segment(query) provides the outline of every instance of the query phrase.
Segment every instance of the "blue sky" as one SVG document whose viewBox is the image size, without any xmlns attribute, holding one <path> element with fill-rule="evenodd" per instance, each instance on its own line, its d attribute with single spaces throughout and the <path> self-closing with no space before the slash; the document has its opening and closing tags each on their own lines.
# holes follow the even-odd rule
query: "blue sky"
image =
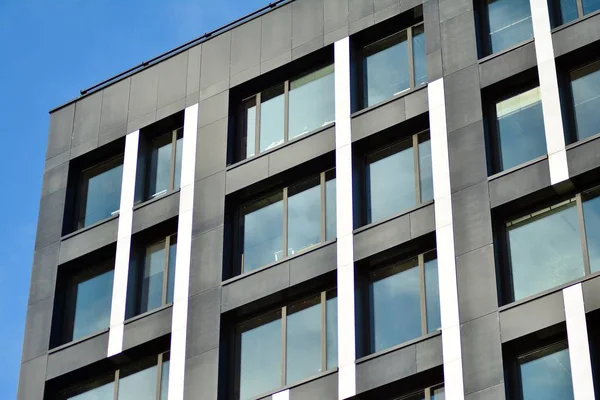
<svg viewBox="0 0 600 400">
<path fill-rule="evenodd" d="M 0 332 L 0 341 L 6 348 L 0 366 L 0 398 L 15 398 L 19 371 L 27 301 L 48 128 L 48 110 L 77 96 L 80 90 L 240 17 L 267 4 L 266 0 L 0 0 L 0 136 L 3 151 L 0 160 L 0 175 L 4 196 L 0 197 L 0 209 L 4 211 L 0 224 L 0 317 L 4 325 Z"/>
</svg>

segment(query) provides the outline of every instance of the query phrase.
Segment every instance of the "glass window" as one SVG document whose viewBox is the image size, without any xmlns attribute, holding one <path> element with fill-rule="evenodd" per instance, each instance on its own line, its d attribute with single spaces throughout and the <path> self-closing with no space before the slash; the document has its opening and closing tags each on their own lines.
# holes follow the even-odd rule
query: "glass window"
<svg viewBox="0 0 600 400">
<path fill-rule="evenodd" d="M 157 386 L 156 382 L 157 376 L 157 366 L 154 365 L 139 371 L 124 371 L 123 376 L 119 378 L 118 393 L 118 400 L 154 399 L 156 399 L 156 392 Z"/>
<path fill-rule="evenodd" d="M 323 371 L 322 364 L 322 344 L 321 340 L 322 326 L 322 306 L 319 297 L 289 306 L 288 309 L 286 335 L 287 356 L 286 359 L 286 382 L 291 383 L 299 381 Z"/>
<path fill-rule="evenodd" d="M 530 5 L 528 1 L 518 0 L 486 0 L 487 4 L 487 11 L 489 27 L 489 39 L 490 53 L 494 53 L 508 48 L 519 43 L 533 38 L 533 32 L 531 16 Z"/>
<path fill-rule="evenodd" d="M 258 201 L 243 207 L 242 227 L 241 231 L 243 244 L 242 265 L 242 272 L 246 272 L 267 264 L 279 261 L 327 240 L 335 238 L 336 221 L 335 210 L 335 172 L 331 170 L 322 173 L 298 184 L 291 186 Z"/>
<path fill-rule="evenodd" d="M 83 172 L 82 177 L 82 188 L 79 216 L 78 229 L 95 223 L 118 213 L 120 206 L 120 201 L 123 160 L 122 155 L 101 165 L 89 169 Z"/>
<path fill-rule="evenodd" d="M 371 274 L 369 287 L 370 319 L 370 344 L 371 352 L 376 352 L 416 338 L 439 328 L 439 287 L 434 287 L 437 283 L 437 265 L 434 252 L 430 252 L 404 262 L 377 270 Z"/>
<path fill-rule="evenodd" d="M 557 205 L 545 211 L 539 212 L 508 224 L 509 257 L 511 266 L 514 300 L 518 300 L 584 276 L 584 266 L 577 207 L 574 201 L 569 201 L 565 204 Z"/>
<path fill-rule="evenodd" d="M 365 47 L 363 54 L 363 76 L 364 108 L 381 102 L 411 88 L 421 85 L 427 81 L 427 74 L 424 25 L 420 24 L 378 41 Z"/>
<path fill-rule="evenodd" d="M 180 184 L 181 166 L 181 157 L 183 138 L 183 129 L 178 129 L 161 136 L 154 140 L 151 144 L 150 156 L 148 162 L 147 199 L 153 198 L 164 194 L 170 191 L 179 189 Z"/>
<path fill-rule="evenodd" d="M 583 13 L 584 15 L 600 10 L 600 0 L 580 0 L 582 1 L 582 5 Z"/>
<path fill-rule="evenodd" d="M 104 266 L 101 272 L 97 272 L 91 277 L 86 272 L 81 276 L 75 278 L 70 290 L 69 297 L 69 301 L 73 310 L 71 318 L 72 328 L 68 333 L 71 337 L 67 337 L 67 341 L 76 340 L 105 329 L 109 327 L 113 284 L 113 269 L 107 270 Z"/>
<path fill-rule="evenodd" d="M 283 84 L 261 93 L 260 114 L 260 137 L 259 141 L 260 145 L 259 150 L 261 152 L 270 149 L 284 142 L 284 111 L 285 107 L 284 90 Z"/>
<path fill-rule="evenodd" d="M 496 103 L 496 131 L 497 135 L 498 167 L 499 171 L 505 170 L 546 154 L 546 144 L 541 99 L 539 87 L 533 89 Z"/>
<path fill-rule="evenodd" d="M 584 200 L 582 205 L 584 218 L 586 241 L 591 273 L 600 271 L 600 197 L 598 197 L 599 192 L 597 190 L 591 193 L 585 193 L 581 196 Z"/>
<path fill-rule="evenodd" d="M 67 397 L 68 400 L 114 400 L 114 381 L 103 385 L 71 397 Z"/>
<path fill-rule="evenodd" d="M 600 0 L 554 0 L 550 6 L 554 6 L 553 12 L 555 17 L 554 26 L 568 23 L 584 16 L 590 13 L 600 10 Z"/>
<path fill-rule="evenodd" d="M 338 343 L 338 333 L 337 324 L 338 320 L 337 305 L 337 297 L 330 295 L 326 302 L 326 365 L 327 369 L 337 368 L 338 364 L 337 362 L 338 348 L 337 341 Z"/>
<path fill-rule="evenodd" d="M 597 112 L 600 108 L 600 62 L 596 62 L 583 68 L 571 72 L 571 87 L 576 140 L 581 140 L 594 135 L 600 132 L 600 113 Z"/>
<path fill-rule="evenodd" d="M 432 200 L 433 196 L 433 191 L 430 141 L 427 133 L 422 133 L 402 142 L 367 156 L 366 177 L 367 203 L 367 223 L 375 222 L 412 208 L 422 203 Z"/>
<path fill-rule="evenodd" d="M 445 394 L 445 390 L 443 386 L 442 387 L 438 387 L 433 389 L 432 390 L 431 400 L 444 400 L 446 399 Z"/>
<path fill-rule="evenodd" d="M 553 346 L 519 358 L 519 367 L 522 395 L 523 400 L 543 399 L 552 400 L 563 400 L 574 399 L 569 355 L 569 351 L 565 344 L 561 345 Z"/>
<path fill-rule="evenodd" d="M 258 120 L 256 114 L 256 98 L 254 97 L 245 102 L 243 109 L 243 117 L 244 121 L 242 137 L 242 148 L 246 148 L 245 159 L 255 155 L 256 151 L 256 140 L 257 122 Z"/>
</svg>

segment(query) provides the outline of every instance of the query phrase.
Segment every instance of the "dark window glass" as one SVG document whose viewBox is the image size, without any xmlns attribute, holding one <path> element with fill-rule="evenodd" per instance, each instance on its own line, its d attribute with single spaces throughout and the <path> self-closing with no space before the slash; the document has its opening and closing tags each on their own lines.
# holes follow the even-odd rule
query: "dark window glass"
<svg viewBox="0 0 600 400">
<path fill-rule="evenodd" d="M 432 168 L 431 147 L 431 143 L 428 134 L 421 134 L 418 136 L 419 142 L 418 148 L 419 156 L 418 164 L 419 166 L 419 183 L 421 199 L 419 200 L 422 202 L 427 202 L 433 200 L 433 187 Z"/>
<path fill-rule="evenodd" d="M 600 110 L 600 62 L 594 63 L 571 73 L 571 87 L 577 140 L 581 140 L 594 135 L 600 132 L 600 113 L 597 111 Z"/>
<path fill-rule="evenodd" d="M 338 364 L 337 360 L 338 352 L 338 342 L 337 315 L 338 317 L 337 308 L 337 297 L 332 297 L 327 299 L 326 306 L 326 365 L 327 369 L 337 368 Z"/>
<path fill-rule="evenodd" d="M 574 399 L 572 384 L 571 370 L 569 356 L 569 350 L 563 346 L 546 349 L 528 356 L 521 358 L 519 362 L 519 368 L 523 400 L 543 399 L 548 400 L 565 400 Z"/>
<path fill-rule="evenodd" d="M 157 379 L 157 365 L 152 366 L 132 373 L 119 378 L 118 395 L 117 400 L 156 399 Z"/>
<path fill-rule="evenodd" d="M 331 240 L 336 238 L 336 187 L 335 171 L 331 170 L 326 173 L 325 194 L 325 216 L 326 220 L 325 224 L 326 234 L 326 240 Z"/>
<path fill-rule="evenodd" d="M 71 340 L 76 340 L 109 327 L 113 284 L 113 269 L 102 272 L 90 278 L 76 282 L 72 288 L 71 296 L 73 303 L 72 336 Z"/>
<path fill-rule="evenodd" d="M 412 33 L 413 37 L 413 53 L 414 73 L 415 85 L 418 86 L 427 82 L 427 62 L 425 40 L 425 36 L 424 25 L 414 26 Z"/>
<path fill-rule="evenodd" d="M 322 306 L 318 297 L 311 301 L 307 301 L 293 305 L 288 308 L 286 337 L 286 346 L 287 350 L 286 359 L 286 383 L 294 383 L 323 371 L 322 370 Z"/>
<path fill-rule="evenodd" d="M 260 144 L 259 151 L 262 152 L 283 143 L 284 139 L 284 112 L 285 108 L 284 89 L 283 85 L 281 85 L 266 91 L 261 94 L 260 114 L 260 137 L 259 142 Z"/>
<path fill-rule="evenodd" d="M 168 265 L 167 278 L 167 282 L 166 303 L 168 304 L 173 302 L 174 292 L 175 273 L 177 249 L 176 236 L 171 236 L 169 247 Z"/>
<path fill-rule="evenodd" d="M 316 178 L 292 187 L 288 188 L 288 255 L 293 255 L 297 252 L 321 242 L 321 189 L 318 178 Z"/>
<path fill-rule="evenodd" d="M 168 384 L 169 380 L 170 364 L 170 360 L 165 360 L 167 361 L 163 361 L 161 375 L 161 383 L 160 400 L 168 400 Z"/>
<path fill-rule="evenodd" d="M 256 126 L 257 122 L 256 113 L 256 100 L 253 96 L 253 98 L 247 101 L 244 106 L 244 133 L 242 146 L 246 149 L 245 158 L 247 158 L 255 155 L 256 149 Z"/>
<path fill-rule="evenodd" d="M 600 10 L 600 0 L 582 0 L 583 11 L 584 15 Z"/>
<path fill-rule="evenodd" d="M 518 300 L 584 276 L 584 267 L 577 208 L 574 202 L 567 202 L 567 204 L 554 206 L 546 212 L 537 212 L 532 217 L 515 221 L 508 224 L 509 255 L 512 273 L 514 300 Z"/>
<path fill-rule="evenodd" d="M 560 24 L 564 24 L 572 21 L 578 18 L 577 0 L 558 0 L 558 4 L 560 17 Z"/>
<path fill-rule="evenodd" d="M 527 40 L 533 38 L 533 32 L 530 7 L 529 1 L 517 0 L 487 0 L 487 8 L 489 27 L 489 41 L 491 53 L 495 53 Z"/>
<path fill-rule="evenodd" d="M 78 227 L 81 228 L 95 223 L 118 213 L 120 206 L 120 200 L 122 176 L 122 168 L 123 158 L 121 156 L 96 167 L 91 168 L 83 173 L 82 193 L 79 223 Z"/>
<path fill-rule="evenodd" d="M 590 268 L 592 273 L 600 271 L 600 197 L 595 197 L 599 194 L 597 190 L 594 194 L 586 194 L 584 198 L 587 200 L 582 203 L 585 225 L 585 230 Z"/>
<path fill-rule="evenodd" d="M 431 256 L 426 255 L 425 265 L 424 263 L 425 283 L 426 306 L 427 316 L 427 322 L 428 332 L 433 332 L 437 330 L 441 327 L 440 302 L 439 293 L 438 266 L 437 259 L 433 258 L 428 260 Z"/>
<path fill-rule="evenodd" d="M 546 144 L 541 99 L 539 87 L 538 87 L 496 103 L 496 124 L 499 155 L 499 170 L 508 169 L 546 154 Z"/>
<path fill-rule="evenodd" d="M 249 271 L 258 267 L 264 265 L 277 261 L 283 258 L 283 205 L 282 193 L 278 193 L 250 206 L 244 211 L 243 232 L 244 237 L 243 250 L 243 271 Z"/>
<path fill-rule="evenodd" d="M 163 195 L 170 191 L 178 189 L 180 185 L 182 145 L 183 141 L 182 136 L 182 128 L 160 136 L 151 143 L 151 149 L 148 164 L 147 191 L 147 197 L 148 199 Z"/>
</svg>

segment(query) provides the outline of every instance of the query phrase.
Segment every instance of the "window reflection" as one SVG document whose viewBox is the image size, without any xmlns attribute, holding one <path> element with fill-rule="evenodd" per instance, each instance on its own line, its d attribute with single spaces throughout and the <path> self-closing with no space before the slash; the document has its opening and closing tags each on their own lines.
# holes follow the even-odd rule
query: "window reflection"
<svg viewBox="0 0 600 400">
<path fill-rule="evenodd" d="M 571 73 L 571 89 L 572 93 L 575 122 L 576 139 L 581 140 L 594 135 L 600 132 L 600 113 L 597 112 L 600 108 L 600 62 L 599 61 Z"/>
<path fill-rule="evenodd" d="M 325 202 L 326 234 L 326 240 L 331 240 L 336 238 L 336 187 L 335 170 L 331 170 L 326 172 L 325 195 Z"/>
<path fill-rule="evenodd" d="M 283 259 L 283 207 L 282 194 L 278 193 L 248 207 L 244 214 L 243 226 L 244 232 L 243 257 L 243 271 L 249 271 L 258 267 L 264 265 Z"/>
<path fill-rule="evenodd" d="M 112 400 L 114 397 L 115 388 L 114 387 L 114 382 L 111 382 L 80 394 L 76 395 L 72 397 L 68 397 L 68 400 Z"/>
<path fill-rule="evenodd" d="M 156 399 L 156 392 L 157 386 L 156 382 L 157 376 L 157 365 L 152 365 L 154 366 L 124 376 L 119 378 L 118 395 L 118 400 Z"/>
<path fill-rule="evenodd" d="M 415 85 L 418 86 L 427 82 L 427 62 L 426 53 L 425 36 L 424 25 L 414 26 L 412 33 L 413 37 L 413 49 L 414 75 Z"/>
<path fill-rule="evenodd" d="M 323 371 L 322 366 L 322 353 L 321 332 L 322 332 L 321 319 L 322 313 L 320 301 L 316 298 L 312 301 L 308 301 L 292 306 L 288 308 L 286 339 L 287 352 L 286 361 L 286 383 L 293 383 L 316 374 Z"/>
<path fill-rule="evenodd" d="M 425 288 L 428 332 L 433 332 L 441 328 L 441 324 L 439 289 L 438 270 L 437 258 L 430 259 L 434 254 L 428 255 L 424 265 L 425 273 Z"/>
<path fill-rule="evenodd" d="M 122 157 L 118 157 L 103 164 L 97 167 L 91 168 L 83 173 L 83 195 L 80 215 L 79 228 L 90 225 L 116 214 L 120 207 L 120 201 L 122 174 Z"/>
<path fill-rule="evenodd" d="M 531 16 L 530 5 L 528 1 L 516 0 L 487 0 L 487 8 L 489 28 L 489 40 L 491 53 L 501 51 L 526 40 L 533 38 L 533 32 Z"/>
<path fill-rule="evenodd" d="M 432 393 L 431 400 L 444 400 L 446 399 L 445 395 L 445 391 L 444 387 L 440 387 L 432 390 Z"/>
<path fill-rule="evenodd" d="M 266 91 L 261 94 L 260 116 L 260 141 L 259 151 L 262 152 L 283 143 L 284 137 L 284 110 L 285 106 L 283 85 L 281 85 Z"/>
<path fill-rule="evenodd" d="M 338 339 L 337 318 L 338 314 L 337 307 L 337 297 L 332 297 L 327 299 L 326 306 L 326 365 L 327 369 L 337 368 L 338 364 L 337 360 L 338 350 Z"/>
<path fill-rule="evenodd" d="M 432 168 L 431 145 L 428 134 L 419 134 L 419 146 L 418 144 L 419 159 L 418 166 L 419 164 L 420 191 L 420 202 L 427 202 L 433 200 L 433 185 Z"/>
<path fill-rule="evenodd" d="M 583 11 L 584 15 L 600 10 L 600 0 L 582 0 Z"/>
<path fill-rule="evenodd" d="M 104 329 L 108 328 L 109 324 L 112 298 L 113 280 L 113 269 L 100 273 L 90 278 L 80 281 L 74 285 L 72 295 L 74 311 L 73 317 L 72 340 L 76 340 Z"/>
<path fill-rule="evenodd" d="M 148 169 L 146 193 L 146 198 L 149 199 L 166 194 L 167 192 L 178 189 L 180 185 L 182 149 L 183 139 L 183 129 L 178 129 L 164 134 L 152 141 L 150 145 L 151 148 L 148 160 Z"/>
<path fill-rule="evenodd" d="M 523 400 L 543 399 L 552 400 L 566 400 L 574 398 L 572 384 L 571 369 L 569 357 L 569 350 L 563 346 L 543 350 L 535 354 L 520 359 L 519 368 Z"/>
<path fill-rule="evenodd" d="M 301 250 L 321 242 L 321 193 L 318 178 L 316 178 L 290 188 L 288 192 L 288 255 L 292 255 Z"/>
</svg>

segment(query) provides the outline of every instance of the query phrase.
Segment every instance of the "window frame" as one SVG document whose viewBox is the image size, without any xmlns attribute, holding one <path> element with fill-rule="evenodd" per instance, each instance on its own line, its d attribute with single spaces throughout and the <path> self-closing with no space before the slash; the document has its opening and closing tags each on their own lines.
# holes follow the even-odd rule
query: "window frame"
<svg viewBox="0 0 600 400">
<path fill-rule="evenodd" d="M 337 369 L 337 366 L 328 369 L 327 364 L 327 300 L 337 297 L 337 289 L 333 288 L 329 288 L 321 291 L 317 294 L 306 296 L 299 300 L 290 303 L 283 306 L 236 324 L 233 330 L 233 371 L 234 383 L 231 388 L 232 396 L 235 399 L 240 399 L 241 381 L 241 337 L 243 333 L 271 322 L 280 319 L 281 321 L 281 363 L 280 386 L 267 392 L 257 395 L 256 398 L 267 396 L 271 393 L 276 392 L 304 381 Z M 299 381 L 287 382 L 287 324 L 288 308 L 309 302 L 317 300 L 312 306 L 320 304 L 321 312 L 321 366 L 322 372 L 316 374 Z"/>
<path fill-rule="evenodd" d="M 574 23 L 584 17 L 590 15 L 594 15 L 600 12 L 600 10 L 593 11 L 589 13 L 584 13 L 583 0 L 573 0 L 575 3 L 577 11 L 577 17 L 571 21 L 565 22 L 562 19 L 561 10 L 559 0 L 550 0 L 549 8 L 551 19 L 551 28 L 557 28 L 561 26 L 569 24 Z"/>
<path fill-rule="evenodd" d="M 494 52 L 492 49 L 491 34 L 490 22 L 488 5 L 491 0 L 477 0 L 477 7 L 480 11 L 481 19 L 482 23 L 478 31 L 479 35 L 478 39 L 481 39 L 480 49 L 485 57 L 505 52 L 513 48 L 518 47 L 534 39 L 534 38 L 518 42 L 506 48 Z M 532 18 L 531 5 L 530 7 L 530 17 Z M 532 36 L 533 34 L 533 19 L 532 21 Z M 482 56 L 478 57 L 482 59 Z M 477 18 L 475 22 L 477 23 Z"/>
<path fill-rule="evenodd" d="M 600 58 L 597 58 L 592 61 L 581 64 L 573 68 L 567 70 L 560 82 L 564 82 L 565 90 L 561 90 L 561 95 L 564 96 L 564 101 L 567 105 L 567 120 L 568 132 L 565 132 L 565 139 L 568 145 L 587 140 L 597 136 L 600 134 L 600 129 L 595 133 L 587 137 L 580 138 L 577 126 L 576 118 L 576 113 L 574 101 L 573 84 L 572 85 L 573 80 L 584 77 L 595 72 L 600 72 Z M 559 79 L 562 77 L 559 73 Z"/>
<path fill-rule="evenodd" d="M 357 90 L 359 108 L 360 110 L 368 108 L 375 107 L 392 99 L 403 96 L 415 89 L 428 86 L 429 78 L 423 83 L 416 85 L 416 81 L 414 63 L 413 30 L 418 27 L 422 27 L 426 36 L 424 21 L 421 20 L 393 33 L 365 44 L 360 45 L 358 52 L 358 72 L 357 76 L 358 80 Z M 366 60 L 367 56 L 379 53 L 382 50 L 370 53 L 368 48 L 372 47 L 401 34 L 406 31 L 407 41 L 407 46 L 409 74 L 409 87 L 406 89 L 388 98 L 377 103 L 368 105 L 367 97 Z"/>
<path fill-rule="evenodd" d="M 328 240 L 326 229 L 327 220 L 326 207 L 326 183 L 330 180 L 337 179 L 335 168 L 330 168 L 289 185 L 250 201 L 241 204 L 238 209 L 237 218 L 237 231 L 235 235 L 236 243 L 235 261 L 234 262 L 236 275 L 252 272 L 269 265 L 275 264 L 294 256 L 304 253 L 311 250 L 316 246 L 335 240 L 337 236 Z M 278 196 L 281 192 L 281 200 L 283 207 L 282 218 L 283 222 L 282 233 L 282 255 L 281 259 L 259 266 L 247 271 L 244 270 L 244 240 L 245 216 L 249 214 L 246 210 L 252 208 L 253 212 L 261 209 L 265 207 L 253 208 L 256 205 L 269 198 Z M 288 203 L 289 199 L 288 192 L 289 188 L 296 186 L 317 178 L 320 189 L 320 242 L 294 252 L 291 256 L 288 247 Z"/>
<path fill-rule="evenodd" d="M 424 400 L 431 400 L 433 395 L 434 391 L 441 388 L 444 388 L 444 382 L 441 382 L 413 392 L 399 397 L 394 397 L 393 400 L 409 400 L 413 399 L 413 397 L 421 395 Z"/>
<path fill-rule="evenodd" d="M 168 134 L 170 133 L 168 131 L 161 134 L 151 140 L 148 147 L 148 155 L 145 165 L 147 173 L 145 174 L 144 185 L 144 191 L 143 201 L 149 201 L 169 194 L 176 191 L 175 186 L 176 154 L 177 140 L 183 138 L 183 127 L 179 127 L 170 131 L 171 141 L 166 140 Z M 169 187 L 165 190 L 150 195 L 150 183 L 152 176 L 152 172 L 151 168 L 153 152 L 158 149 L 157 143 L 161 143 L 164 139 L 165 143 L 171 143 L 170 172 Z"/>
<path fill-rule="evenodd" d="M 329 67 L 335 67 L 333 62 L 318 63 L 318 65 L 308 70 L 258 92 L 252 95 L 246 97 L 241 100 L 237 118 L 240 123 L 238 128 L 239 132 L 239 138 L 237 141 L 239 148 L 236 155 L 236 161 L 241 161 L 250 159 L 261 155 L 273 149 L 307 136 L 314 132 L 319 131 L 332 124 L 326 125 L 290 139 L 289 136 L 289 105 L 290 83 L 319 70 Z M 283 139 L 282 143 L 271 148 L 260 151 L 261 103 L 263 93 L 274 89 L 283 86 L 283 93 L 279 94 L 284 96 L 284 114 Z M 254 153 L 250 156 L 246 156 L 248 143 L 247 138 L 247 110 L 253 106 L 247 106 L 248 103 L 253 103 L 255 108 L 255 124 Z M 335 74 L 335 70 L 331 73 Z"/>
</svg>

